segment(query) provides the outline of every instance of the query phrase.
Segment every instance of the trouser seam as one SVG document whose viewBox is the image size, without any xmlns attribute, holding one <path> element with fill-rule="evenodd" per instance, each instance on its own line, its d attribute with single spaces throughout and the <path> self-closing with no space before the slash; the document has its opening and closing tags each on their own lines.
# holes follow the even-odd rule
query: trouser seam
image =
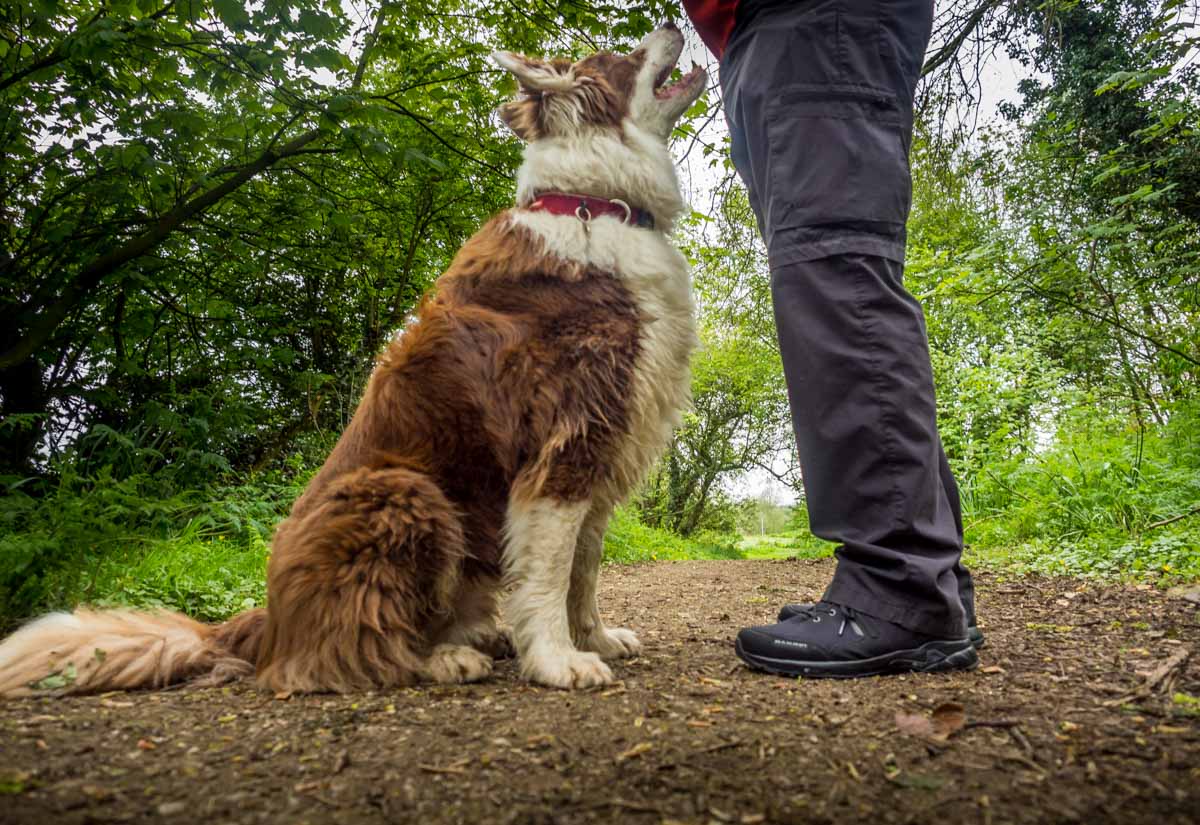
<svg viewBox="0 0 1200 825">
<path fill-rule="evenodd" d="M 882 431 L 881 438 L 885 462 L 885 470 L 890 480 L 889 508 L 892 518 L 892 529 L 901 522 L 903 493 L 900 488 L 896 470 L 894 430 L 894 417 L 889 406 L 884 400 L 877 401 Z M 860 268 L 855 295 L 855 311 L 866 334 L 868 354 L 868 361 L 870 365 L 872 381 L 876 389 L 876 399 L 886 399 L 887 395 L 883 372 L 880 367 L 878 358 L 879 344 L 875 329 L 874 319 L 865 309 L 865 287 L 864 282 L 867 276 L 865 268 Z"/>
</svg>

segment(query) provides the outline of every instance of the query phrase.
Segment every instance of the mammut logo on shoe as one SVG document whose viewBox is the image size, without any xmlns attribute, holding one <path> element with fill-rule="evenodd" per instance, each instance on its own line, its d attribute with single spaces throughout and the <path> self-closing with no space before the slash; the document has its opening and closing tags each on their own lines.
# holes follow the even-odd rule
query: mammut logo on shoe
<svg viewBox="0 0 1200 825">
<path fill-rule="evenodd" d="M 801 648 L 806 648 L 808 647 L 807 643 L 780 639 L 774 639 L 773 644 Z"/>
</svg>

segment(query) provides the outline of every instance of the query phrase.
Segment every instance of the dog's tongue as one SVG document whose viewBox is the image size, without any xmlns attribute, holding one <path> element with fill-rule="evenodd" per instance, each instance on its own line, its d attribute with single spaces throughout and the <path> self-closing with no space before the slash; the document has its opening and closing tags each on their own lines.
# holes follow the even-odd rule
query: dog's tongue
<svg viewBox="0 0 1200 825">
<path fill-rule="evenodd" d="M 693 63 L 692 69 L 679 80 L 670 86 L 656 89 L 655 93 L 657 97 L 664 99 L 669 98 L 677 94 L 695 80 L 698 74 L 704 70 L 697 64 Z M 669 77 L 670 68 L 664 73 Z M 666 78 L 664 76 L 659 83 L 664 82 Z"/>
</svg>

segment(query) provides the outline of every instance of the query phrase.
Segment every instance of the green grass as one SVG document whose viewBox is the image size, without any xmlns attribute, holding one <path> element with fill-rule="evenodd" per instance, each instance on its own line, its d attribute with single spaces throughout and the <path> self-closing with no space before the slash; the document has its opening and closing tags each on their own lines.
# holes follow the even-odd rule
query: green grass
<svg viewBox="0 0 1200 825">
<path fill-rule="evenodd" d="M 84 595 L 82 601 L 105 606 L 124 605 L 175 610 L 204 621 L 219 621 L 244 610 L 265 604 L 266 563 L 269 553 L 268 545 L 256 532 L 241 540 L 179 538 L 155 542 L 144 548 L 107 555 L 93 570 L 83 572 L 88 578 L 85 588 L 75 588 Z"/>
<path fill-rule="evenodd" d="M 204 621 L 218 621 L 243 610 L 265 603 L 265 569 L 270 547 L 257 531 L 249 530 L 241 537 L 181 535 L 162 540 L 136 541 L 102 556 L 91 565 L 62 571 L 49 584 L 52 591 L 65 595 L 67 604 L 79 602 L 177 610 Z M 1029 542 L 1016 547 L 969 547 L 964 558 L 972 569 L 1139 580 L 1156 579 L 1162 584 L 1200 579 L 1196 549 L 1200 544 L 1174 534 L 1166 534 L 1148 546 L 1126 543 L 1117 547 L 1057 547 Z M 743 537 L 709 534 L 685 539 L 640 523 L 632 512 L 620 508 L 614 516 L 606 541 L 605 562 L 614 565 L 690 559 L 814 559 L 831 557 L 835 545 L 802 533 Z"/>
<path fill-rule="evenodd" d="M 754 535 L 743 537 L 738 545 L 746 558 L 761 559 L 788 559 L 792 558 L 811 559 L 831 557 L 836 545 L 822 540 L 806 532 L 792 531 L 781 534 L 773 535 Z"/>
<path fill-rule="evenodd" d="M 72 608 L 79 603 L 177 609 L 204 620 L 216 620 L 263 601 L 268 533 L 284 515 L 297 491 L 295 483 L 273 479 L 226 487 L 179 491 L 168 489 L 146 477 L 81 479 L 69 477 L 41 496 L 33 496 L 11 486 L 0 498 L 0 627 L 48 610 Z"/>
<path fill-rule="evenodd" d="M 40 571 L 34 595 L 25 594 L 26 609 L 0 617 L 4 625 L 50 609 L 69 609 L 79 604 L 176 610 L 203 621 L 217 621 L 265 602 L 265 573 L 269 547 L 261 535 L 250 530 L 241 537 L 201 538 L 187 531 L 180 535 L 164 539 L 130 536 L 101 555 L 77 557 L 74 561 Z"/>
<path fill-rule="evenodd" d="M 12 493 L 5 501 L 8 527 L 0 533 L 0 631 L 38 613 L 82 604 L 176 610 L 203 621 L 217 621 L 266 602 L 265 579 L 271 526 L 284 515 L 297 488 L 282 484 L 260 487 L 248 485 L 156 498 L 130 482 L 101 481 L 89 487 L 63 488 L 40 500 Z M 742 559 L 736 537 L 708 533 L 685 539 L 642 524 L 631 510 L 617 509 L 606 540 L 606 562 L 628 564 L 671 559 Z"/>
<path fill-rule="evenodd" d="M 1200 530 L 1183 527 L 1173 530 L 1137 535 L 1114 531 L 1087 536 L 1070 542 L 1045 538 L 1030 538 L 1008 544 L 971 544 L 972 533 L 968 528 L 968 546 L 963 559 L 969 567 L 1019 573 L 1027 572 L 1088 578 L 1151 582 L 1164 586 L 1200 580 Z"/>
<path fill-rule="evenodd" d="M 0 631 L 29 616 L 82 603 L 175 609 L 202 620 L 215 621 L 264 602 L 269 530 L 285 515 L 305 476 L 300 472 L 291 477 L 261 477 L 240 484 L 181 490 L 153 475 L 81 478 L 67 474 L 33 494 L 21 479 L 0 487 Z M 1175 444 L 1148 441 L 1144 451 L 1129 455 L 1125 434 L 1096 435 L 1091 442 L 979 476 L 966 485 L 968 564 L 973 568 L 1154 582 L 1161 585 L 1200 580 L 1200 514 L 1159 524 L 1187 511 L 1200 495 L 1200 449 L 1190 438 L 1200 427 L 1180 428 Z M 801 510 L 788 532 L 764 537 L 707 532 L 685 538 L 644 524 L 632 508 L 618 508 L 606 539 L 606 563 L 625 564 L 687 559 L 829 558 L 835 546 L 811 536 Z"/>
<path fill-rule="evenodd" d="M 630 508 L 618 508 L 611 520 L 605 542 L 605 561 L 609 563 L 628 564 L 667 560 L 702 559 L 738 559 L 746 557 L 738 546 L 738 537 L 731 535 L 703 532 L 687 538 L 643 524 Z"/>
<path fill-rule="evenodd" d="M 1175 523 L 1169 528 L 1136 535 L 1116 530 L 1077 537 L 1069 541 L 1042 537 L 996 542 L 995 529 L 976 532 L 968 525 L 964 562 L 969 568 L 1009 573 L 1034 573 L 1125 581 L 1153 582 L 1161 586 L 1200 580 L 1200 528 Z M 831 557 L 836 545 L 819 539 L 804 531 L 795 530 L 775 535 L 741 537 L 737 546 L 745 558 L 756 559 L 800 558 L 810 559 Z"/>
<path fill-rule="evenodd" d="M 1167 424 L 1139 429 L 1134 422 L 1103 417 L 1083 406 L 1073 413 L 1045 450 L 991 463 L 961 477 L 969 561 L 977 566 L 1065 575 L 1164 582 L 1200 580 L 1200 515 L 1194 509 L 1200 501 L 1200 408 L 1194 403 L 1175 409 Z"/>
</svg>

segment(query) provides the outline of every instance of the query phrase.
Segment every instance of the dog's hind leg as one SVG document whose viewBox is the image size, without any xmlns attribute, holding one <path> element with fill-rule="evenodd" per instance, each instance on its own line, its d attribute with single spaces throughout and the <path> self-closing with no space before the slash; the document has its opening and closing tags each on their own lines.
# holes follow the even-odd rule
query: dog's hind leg
<svg viewBox="0 0 1200 825">
<path fill-rule="evenodd" d="M 508 603 L 507 617 L 512 625 L 522 674 L 533 681 L 559 688 L 580 688 L 611 683 L 613 674 L 596 653 L 580 651 L 573 645 L 567 606 L 573 559 L 580 530 L 591 505 L 586 501 L 569 503 L 549 498 L 525 499 L 516 496 L 510 503 L 506 528 L 505 562 L 509 579 L 514 587 Z"/>
<path fill-rule="evenodd" d="M 448 625 L 437 635 L 441 643 L 464 645 L 474 648 L 495 659 L 511 658 L 516 653 L 510 633 L 499 625 L 498 597 L 501 584 L 494 576 L 481 576 L 470 580 L 464 580 L 457 596 L 453 616 Z"/>
<path fill-rule="evenodd" d="M 579 650 L 595 652 L 604 658 L 622 658 L 636 656 L 641 650 L 641 644 L 634 632 L 624 628 L 609 628 L 605 626 L 600 615 L 597 599 L 597 583 L 603 551 L 604 536 L 612 510 L 611 505 L 597 502 L 588 513 L 581 527 L 572 564 L 568 605 L 571 635 Z"/>
<path fill-rule="evenodd" d="M 421 679 L 452 682 L 484 678 L 491 670 L 491 659 L 465 645 L 437 644 L 430 633 L 450 615 L 458 592 L 465 548 L 459 515 L 433 480 L 422 473 L 397 467 L 354 470 L 331 482 L 318 500 L 282 524 L 277 533 L 268 572 L 268 618 L 257 665 L 259 684 L 276 691 L 341 692 L 411 684 Z"/>
</svg>

